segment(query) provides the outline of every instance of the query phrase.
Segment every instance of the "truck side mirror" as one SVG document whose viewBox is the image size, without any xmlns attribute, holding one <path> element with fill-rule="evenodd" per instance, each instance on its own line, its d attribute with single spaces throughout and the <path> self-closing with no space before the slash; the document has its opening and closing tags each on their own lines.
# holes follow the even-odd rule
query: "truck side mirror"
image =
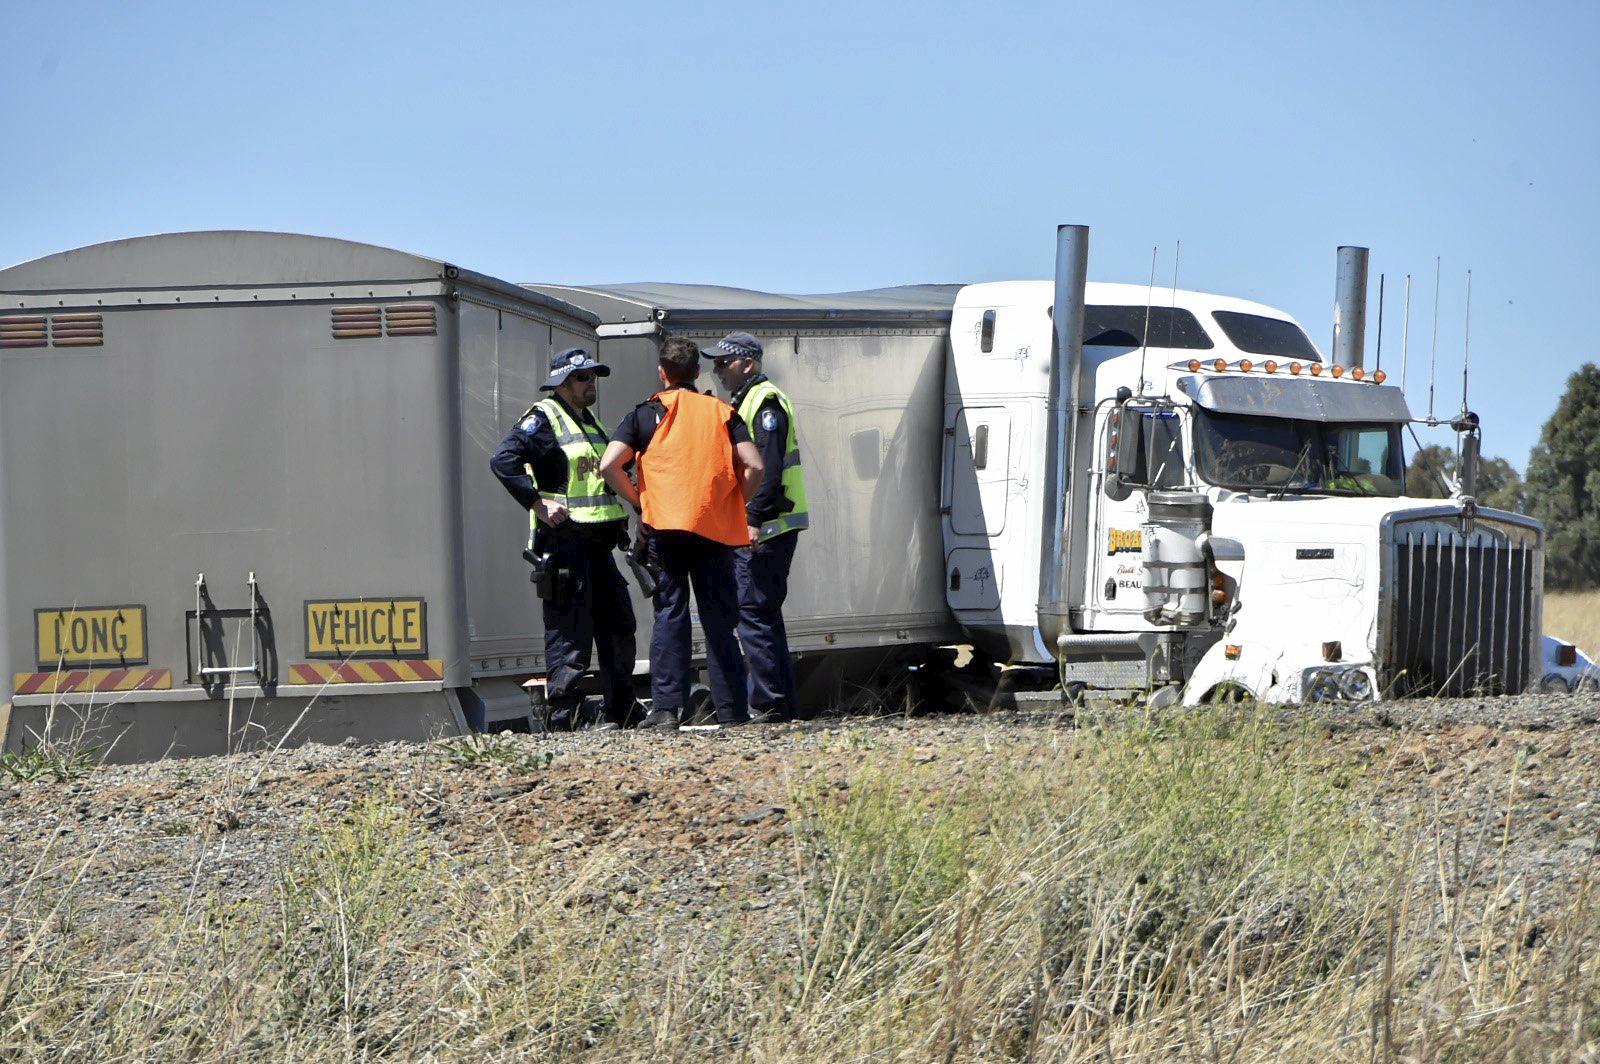
<svg viewBox="0 0 1600 1064">
<path fill-rule="evenodd" d="M 1118 448 L 1116 456 L 1118 471 L 1128 477 L 1141 477 L 1140 463 L 1143 435 L 1143 413 L 1140 409 L 1124 405 L 1119 412 L 1120 427 L 1119 432 Z"/>
<path fill-rule="evenodd" d="M 1108 444 L 1105 488 L 1108 496 L 1118 501 L 1125 499 L 1131 494 L 1132 488 L 1140 483 L 1139 459 L 1142 436 L 1142 412 L 1124 402 L 1119 404 L 1112 414 Z"/>
</svg>

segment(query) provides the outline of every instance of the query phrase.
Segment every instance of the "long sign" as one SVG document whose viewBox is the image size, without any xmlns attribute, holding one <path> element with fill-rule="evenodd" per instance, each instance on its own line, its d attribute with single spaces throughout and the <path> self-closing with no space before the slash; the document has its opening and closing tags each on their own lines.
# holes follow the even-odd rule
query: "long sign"
<svg viewBox="0 0 1600 1064">
<path fill-rule="evenodd" d="M 50 669 L 59 666 L 80 666 L 145 664 L 148 660 L 146 640 L 146 612 L 143 604 L 101 607 L 54 607 L 35 610 L 36 658 L 39 669 Z"/>
</svg>

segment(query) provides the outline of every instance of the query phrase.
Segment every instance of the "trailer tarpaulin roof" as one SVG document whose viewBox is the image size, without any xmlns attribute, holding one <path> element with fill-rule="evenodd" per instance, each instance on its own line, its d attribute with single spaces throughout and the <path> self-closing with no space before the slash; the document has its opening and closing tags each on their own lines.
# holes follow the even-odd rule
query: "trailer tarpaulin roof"
<svg viewBox="0 0 1600 1064">
<path fill-rule="evenodd" d="M 815 294 L 777 294 L 724 286 L 645 282 L 596 286 L 524 285 L 532 290 L 585 307 L 609 323 L 657 320 L 670 329 L 743 323 L 751 327 L 791 324 L 819 326 L 840 325 L 948 324 L 960 284 L 911 285 L 841 293 Z"/>
<path fill-rule="evenodd" d="M 111 241 L 49 255 L 0 270 L 0 291 L 11 308 L 51 304 L 56 294 L 104 293 L 95 305 L 192 302 L 194 297 L 230 298 L 220 294 L 231 289 L 234 298 L 244 298 L 252 289 L 288 291 L 297 287 L 331 285 L 358 288 L 363 284 L 402 286 L 412 282 L 441 285 L 466 284 L 524 303 L 547 308 L 591 325 L 598 324 L 590 312 L 549 293 L 531 290 L 433 258 L 343 239 L 298 234 L 250 231 L 202 231 L 159 234 Z M 176 299 L 151 300 L 138 294 L 178 294 Z M 25 297 L 13 304 L 9 297 L 14 294 Z"/>
</svg>

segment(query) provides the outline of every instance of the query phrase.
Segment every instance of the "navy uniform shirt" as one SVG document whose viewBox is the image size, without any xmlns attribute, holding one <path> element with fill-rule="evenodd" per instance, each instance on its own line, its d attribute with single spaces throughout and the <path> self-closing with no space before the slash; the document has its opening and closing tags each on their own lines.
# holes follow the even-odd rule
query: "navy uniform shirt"
<svg viewBox="0 0 1600 1064">
<path fill-rule="evenodd" d="M 611 437 L 612 441 L 624 443 L 638 454 L 643 454 L 666 412 L 665 405 L 652 397 L 637 406 L 621 419 Z M 727 424 L 731 445 L 751 441 L 750 431 L 735 411 Z M 674 386 L 695 391 L 692 385 L 682 384 Z"/>
<path fill-rule="evenodd" d="M 566 494 L 568 480 L 567 458 L 545 413 L 533 408 L 507 434 L 490 460 L 490 469 L 516 501 L 526 509 L 531 509 L 542 493 Z M 598 423 L 590 411 L 576 412 L 559 397 L 554 397 L 574 420 L 598 428 Z M 605 522 L 595 528 L 612 528 L 621 522 Z M 529 476 L 525 467 L 532 467 L 533 477 Z"/>
<path fill-rule="evenodd" d="M 749 426 L 754 441 L 761 455 L 765 471 L 761 485 L 746 507 L 748 524 L 757 527 L 792 510 L 795 504 L 785 496 L 782 486 L 783 466 L 789 428 L 789 419 L 778 399 L 774 396 L 764 401 L 756 411 L 753 424 Z M 737 408 L 750 389 L 767 378 L 761 373 L 748 382 L 733 396 L 733 405 Z"/>
</svg>

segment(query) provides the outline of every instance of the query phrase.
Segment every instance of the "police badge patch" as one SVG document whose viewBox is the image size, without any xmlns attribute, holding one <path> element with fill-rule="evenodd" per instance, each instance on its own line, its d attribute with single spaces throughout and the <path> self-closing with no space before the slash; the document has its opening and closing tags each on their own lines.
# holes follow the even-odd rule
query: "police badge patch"
<svg viewBox="0 0 1600 1064">
<path fill-rule="evenodd" d="M 775 431 L 778 425 L 778 417 L 775 411 L 769 409 L 762 412 L 759 420 L 760 426 L 764 431 L 769 432 Z"/>
<path fill-rule="evenodd" d="M 519 429 L 524 432 L 532 433 L 537 432 L 543 423 L 543 419 L 539 413 L 535 412 L 528 415 L 519 425 Z"/>
</svg>

